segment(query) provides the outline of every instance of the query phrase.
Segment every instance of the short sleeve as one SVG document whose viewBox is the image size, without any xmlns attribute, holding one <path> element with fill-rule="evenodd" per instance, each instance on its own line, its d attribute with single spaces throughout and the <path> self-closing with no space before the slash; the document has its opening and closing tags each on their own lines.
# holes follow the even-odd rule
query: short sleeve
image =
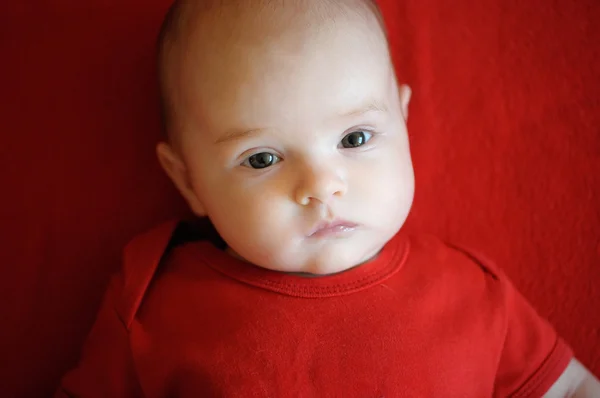
<svg viewBox="0 0 600 398">
<path fill-rule="evenodd" d="M 541 397 L 549 390 L 566 368 L 573 356 L 571 349 L 566 344 L 556 333 L 552 326 L 538 314 L 522 295 L 518 292 L 504 274 L 496 270 L 500 282 L 503 286 L 506 321 L 506 333 L 498 368 L 495 386 L 495 397 Z"/>
<path fill-rule="evenodd" d="M 543 318 L 536 311 L 531 305 L 517 290 L 504 272 L 485 256 L 478 252 L 454 245 L 449 245 L 460 251 L 478 264 L 493 280 L 494 301 L 499 309 L 503 327 L 500 337 L 499 355 L 494 385 L 494 397 L 501 398 L 512 397 L 510 398 L 542 397 L 553 385 L 563 373 L 573 358 L 572 350 L 557 334 L 553 327 Z"/>
<path fill-rule="evenodd" d="M 131 353 L 127 329 L 117 313 L 115 304 L 119 299 L 122 288 L 121 279 L 116 277 L 111 281 L 93 327 L 84 346 L 80 362 L 76 368 L 66 374 L 55 394 L 55 398 L 80 397 L 84 398 L 107 397 L 115 398 L 124 397 L 138 397 L 142 396 L 136 376 Z"/>
<path fill-rule="evenodd" d="M 484 256 L 478 253 L 458 248 L 478 263 L 483 269 L 494 277 L 500 303 L 501 313 L 504 318 L 504 329 L 502 334 L 501 351 L 494 384 L 494 397 L 502 398 L 509 397 L 513 398 L 542 397 L 552 386 L 564 371 L 573 357 L 570 347 L 559 337 L 554 329 L 546 320 L 542 318 L 524 297 L 517 290 L 502 270 Z"/>
</svg>

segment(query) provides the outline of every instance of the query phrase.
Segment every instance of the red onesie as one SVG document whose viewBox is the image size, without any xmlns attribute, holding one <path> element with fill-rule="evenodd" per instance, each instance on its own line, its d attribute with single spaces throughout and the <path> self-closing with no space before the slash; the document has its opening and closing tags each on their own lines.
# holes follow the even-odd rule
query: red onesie
<svg viewBox="0 0 600 398">
<path fill-rule="evenodd" d="M 448 245 L 432 237 L 396 236 L 372 262 L 331 277 L 305 278 L 262 269 L 234 259 L 206 240 L 173 244 L 172 234 L 175 224 L 171 222 L 137 238 L 125 250 L 124 271 L 113 280 L 77 368 L 65 376 L 56 397 L 278 397 L 375 397 L 540 397 L 549 389 L 569 363 L 572 353 L 547 322 L 540 318 L 497 267 L 463 250 Z"/>
</svg>

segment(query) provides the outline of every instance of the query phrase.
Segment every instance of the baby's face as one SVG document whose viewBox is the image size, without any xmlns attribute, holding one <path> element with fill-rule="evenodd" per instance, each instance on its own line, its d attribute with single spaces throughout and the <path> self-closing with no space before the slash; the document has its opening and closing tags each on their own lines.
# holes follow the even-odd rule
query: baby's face
<svg viewBox="0 0 600 398">
<path fill-rule="evenodd" d="M 317 31 L 288 34 L 262 42 L 255 40 L 266 33 L 258 32 L 236 48 L 215 48 L 210 59 L 203 55 L 189 56 L 180 76 L 187 85 L 179 95 L 185 107 L 185 126 L 181 139 L 181 156 L 186 168 L 189 188 L 186 198 L 196 212 L 209 217 L 234 254 L 253 264 L 273 270 L 298 273 L 329 274 L 344 271 L 374 257 L 404 223 L 413 199 L 414 181 L 403 108 L 408 103 L 409 89 L 398 89 L 383 39 L 375 34 L 355 26 L 349 21 Z M 194 61 L 202 57 L 202 67 Z"/>
</svg>

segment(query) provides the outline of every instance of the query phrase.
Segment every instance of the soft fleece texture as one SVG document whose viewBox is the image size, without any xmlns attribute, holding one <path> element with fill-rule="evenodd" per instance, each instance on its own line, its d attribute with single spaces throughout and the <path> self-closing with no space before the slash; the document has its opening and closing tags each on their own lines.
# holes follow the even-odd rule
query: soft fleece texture
<svg viewBox="0 0 600 398">
<path fill-rule="evenodd" d="M 410 83 L 414 91 L 409 123 L 417 175 L 417 196 L 407 228 L 428 231 L 481 250 L 498 262 L 523 293 L 572 345 L 577 356 L 596 374 L 600 373 L 600 54 L 600 4 L 597 0 L 559 1 L 532 0 L 527 2 L 489 0 L 454 2 L 439 0 L 381 0 L 401 81 Z M 0 340 L 0 396 L 10 397 L 50 396 L 62 374 L 76 363 L 82 342 L 90 328 L 110 273 L 119 268 L 120 250 L 132 236 L 165 219 L 186 213 L 185 207 L 159 169 L 154 157 L 154 145 L 160 136 L 153 56 L 154 38 L 169 0 L 33 0 L 1 2 L 0 9 L 1 142 L 0 261 L 3 265 Z"/>
</svg>

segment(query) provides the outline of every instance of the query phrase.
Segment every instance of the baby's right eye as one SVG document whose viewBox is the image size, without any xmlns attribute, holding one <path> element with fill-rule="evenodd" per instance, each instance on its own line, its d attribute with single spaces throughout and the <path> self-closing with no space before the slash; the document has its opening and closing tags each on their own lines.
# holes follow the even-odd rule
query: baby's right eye
<svg viewBox="0 0 600 398">
<path fill-rule="evenodd" d="M 267 168 L 279 162 L 280 158 L 276 155 L 268 152 L 262 152 L 253 155 L 246 159 L 241 165 L 255 169 L 262 169 Z"/>
</svg>

